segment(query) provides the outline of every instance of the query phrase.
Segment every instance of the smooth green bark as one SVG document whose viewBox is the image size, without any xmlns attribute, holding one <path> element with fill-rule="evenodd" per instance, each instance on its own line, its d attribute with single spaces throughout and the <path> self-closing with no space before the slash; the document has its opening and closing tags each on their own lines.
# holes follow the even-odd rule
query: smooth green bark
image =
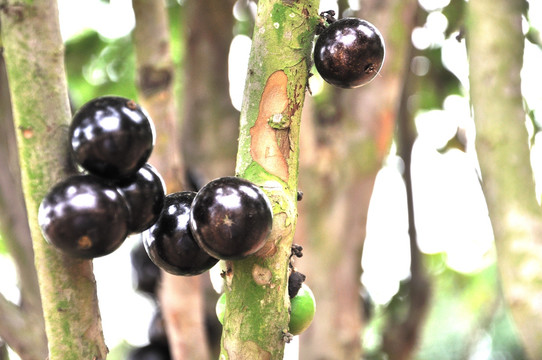
<svg viewBox="0 0 542 360">
<path fill-rule="evenodd" d="M 239 145 L 237 159 L 236 175 L 247 179 L 261 186 L 272 202 L 274 215 L 273 228 L 266 245 L 259 253 L 244 260 L 227 262 L 225 276 L 227 298 L 220 359 L 282 359 L 287 336 L 289 299 L 287 292 L 288 266 L 297 215 L 296 199 L 297 195 L 299 140 L 299 128 L 309 70 L 315 26 L 318 22 L 318 1 L 259 1 L 249 63 L 249 67 L 241 115 Z"/>
<path fill-rule="evenodd" d="M 71 171 L 68 152 L 67 126 L 70 116 L 64 67 L 63 45 L 59 30 L 57 5 L 55 1 L 42 0 L 28 3 L 4 1 L 1 14 L 3 43 L 11 95 L 21 169 L 21 176 L 32 238 L 43 308 L 50 360 L 105 359 L 107 351 L 103 337 L 91 261 L 72 259 L 61 254 L 45 242 L 41 234 L 37 218 L 39 204 L 49 188 Z"/>
<path fill-rule="evenodd" d="M 528 354 L 533 359 L 542 358 L 542 319 L 539 302 L 542 294 L 539 286 L 542 282 L 542 223 L 540 206 L 537 204 L 532 170 L 530 164 L 529 138 L 525 125 L 526 119 L 522 101 L 520 73 L 523 59 L 524 37 L 522 30 L 522 10 L 526 3 L 522 0 L 473 0 L 468 3 L 467 38 L 470 72 L 470 90 L 477 133 L 476 145 L 483 179 L 483 185 L 495 236 L 499 270 L 504 294 Z"/>
</svg>

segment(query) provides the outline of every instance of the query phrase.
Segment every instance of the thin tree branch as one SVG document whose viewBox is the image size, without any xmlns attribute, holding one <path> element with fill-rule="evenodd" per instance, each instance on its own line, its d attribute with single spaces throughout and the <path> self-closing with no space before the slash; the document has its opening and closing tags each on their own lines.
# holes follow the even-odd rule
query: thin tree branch
<svg viewBox="0 0 542 360">
<path fill-rule="evenodd" d="M 410 270 L 410 278 L 405 286 L 408 286 L 407 313 L 402 319 L 390 319 L 383 337 L 383 350 L 391 360 L 406 360 L 414 358 L 416 348 L 418 344 L 423 324 L 429 309 L 430 291 L 430 283 L 423 267 L 422 255 L 417 245 L 417 232 L 415 223 L 414 200 L 412 188 L 411 163 L 411 155 L 416 136 L 412 113 L 408 108 L 408 100 L 412 94 L 416 81 L 410 69 L 410 64 L 407 60 L 402 93 L 399 106 L 397 126 L 398 155 L 404 160 L 404 172 L 403 176 L 407 198 L 408 228 L 411 261 Z M 408 59 L 412 59 L 415 49 L 411 46 Z M 413 17 L 414 22 L 418 16 L 419 11 Z"/>
<path fill-rule="evenodd" d="M 1 327 L 0 332 L 0 336 L 22 359 L 29 360 L 43 360 L 47 355 L 47 345 L 43 327 L 35 326 L 43 322 L 42 318 L 40 313 L 30 312 L 24 310 L 17 305 L 10 302 L 0 292 L 0 321 Z"/>
</svg>

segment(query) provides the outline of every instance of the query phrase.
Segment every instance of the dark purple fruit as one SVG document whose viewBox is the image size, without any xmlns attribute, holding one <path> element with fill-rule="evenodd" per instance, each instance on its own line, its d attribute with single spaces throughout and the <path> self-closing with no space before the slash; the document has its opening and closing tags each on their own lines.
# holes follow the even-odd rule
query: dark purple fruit
<svg viewBox="0 0 542 360">
<path fill-rule="evenodd" d="M 382 66 L 385 54 L 385 48 L 383 39 L 376 27 L 367 21 L 355 18 L 344 18 L 331 23 L 319 36 L 315 44 L 314 53 L 314 63 L 317 70 L 323 79 L 329 83 L 342 88 L 355 88 L 369 83 L 378 73 Z"/>
<path fill-rule="evenodd" d="M 264 192 L 256 185 L 244 179 L 235 177 L 223 177 L 212 181 L 205 185 L 197 194 L 192 205 L 190 223 L 193 235 L 201 247 L 214 257 L 225 260 L 232 260 L 244 258 L 255 253 L 262 248 L 271 229 L 273 216 L 270 201 Z"/>
<path fill-rule="evenodd" d="M 128 353 L 127 360 L 170 360 L 172 359 L 170 351 L 168 346 L 162 344 L 152 343 L 147 345 L 133 349 Z"/>
<path fill-rule="evenodd" d="M 149 342 L 153 344 L 157 344 L 168 345 L 168 339 L 166 331 L 164 318 L 163 318 L 161 309 L 157 308 L 152 318 L 149 326 L 148 333 Z"/>
<path fill-rule="evenodd" d="M 165 184 L 160 174 L 149 164 L 145 164 L 135 175 L 117 184 L 121 192 L 125 197 L 131 211 L 130 223 L 129 227 L 131 233 L 138 233 L 147 229 L 156 222 L 162 210 L 164 204 L 165 190 Z"/>
<path fill-rule="evenodd" d="M 75 113 L 69 130 L 71 145 L 76 162 L 89 172 L 106 178 L 115 179 L 132 176 L 146 163 L 153 149 L 155 138 L 155 132 L 154 125 L 142 108 L 133 101 L 122 97 L 110 96 L 103 96 L 90 101 L 84 105 Z"/>
<path fill-rule="evenodd" d="M 303 283 L 306 279 L 306 276 L 298 271 L 292 270 L 292 271 L 289 276 L 288 281 L 288 292 L 290 299 L 291 299 L 296 296 L 300 289 Z"/>
<path fill-rule="evenodd" d="M 123 242 L 128 234 L 128 223 L 130 215 L 130 211 L 124 198 L 115 187 L 96 177 L 89 175 L 75 175 L 55 185 L 45 197 L 39 208 L 38 219 L 45 239 L 62 251 L 72 256 L 87 259 L 106 255 L 117 249 Z"/>
<path fill-rule="evenodd" d="M 164 270 L 172 274 L 190 276 L 200 274 L 208 270 L 219 261 L 202 250 L 193 237 L 189 227 L 190 207 L 196 194 L 195 192 L 178 192 L 166 196 L 164 208 L 156 223 L 147 230 L 142 233 L 143 237 L 143 242 L 150 258 L 155 264 Z"/>
<path fill-rule="evenodd" d="M 130 254 L 132 267 L 133 286 L 136 291 L 149 295 L 154 298 L 158 297 L 156 293 L 158 284 L 160 280 L 161 276 L 160 268 L 155 265 L 149 257 L 144 247 L 143 242 L 138 242 L 136 246 L 132 250 Z"/>
</svg>

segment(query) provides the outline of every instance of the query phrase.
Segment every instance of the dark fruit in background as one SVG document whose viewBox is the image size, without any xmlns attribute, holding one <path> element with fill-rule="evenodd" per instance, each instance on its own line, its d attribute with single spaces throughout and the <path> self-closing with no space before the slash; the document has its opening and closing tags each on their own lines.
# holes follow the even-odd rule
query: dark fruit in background
<svg viewBox="0 0 542 360">
<path fill-rule="evenodd" d="M 149 295 L 154 298 L 156 297 L 157 286 L 161 277 L 160 269 L 156 266 L 149 257 L 145 249 L 142 241 L 139 241 L 131 251 L 130 255 L 132 267 L 132 274 L 134 289 L 139 292 Z"/>
<path fill-rule="evenodd" d="M 172 358 L 170 352 L 169 347 L 166 345 L 156 343 L 152 343 L 147 345 L 137 348 L 131 350 L 128 354 L 126 360 L 171 360 Z"/>
<path fill-rule="evenodd" d="M 297 271 L 292 270 L 292 271 L 289 276 L 288 281 L 288 293 L 290 298 L 292 298 L 296 296 L 302 286 L 303 282 L 306 280 L 306 276 L 303 274 Z"/>
<path fill-rule="evenodd" d="M 117 249 L 124 241 L 129 232 L 128 225 L 130 211 L 124 198 L 115 187 L 101 179 L 90 175 L 75 175 L 60 182 L 53 187 L 45 197 L 39 207 L 38 219 L 45 239 L 62 251 L 72 256 L 88 259 L 106 255 Z"/>
<path fill-rule="evenodd" d="M 271 230 L 273 214 L 270 202 L 265 193 L 256 185 L 244 179 L 235 177 L 224 177 L 213 180 L 200 189 L 196 196 L 192 205 L 190 223 L 193 234 L 200 246 L 207 252 L 217 258 L 225 260 L 234 260 L 243 258 L 253 254 L 263 247 Z"/>
<path fill-rule="evenodd" d="M 160 308 L 157 308 L 152 318 L 149 326 L 148 333 L 149 342 L 153 344 L 161 344 L 167 346 L 168 344 L 168 340 L 165 325 L 164 319 Z"/>
<path fill-rule="evenodd" d="M 354 88 L 367 84 L 377 75 L 381 68 L 385 54 L 385 48 L 383 39 L 376 27 L 367 21 L 355 18 L 344 18 L 331 23 L 319 36 L 315 44 L 314 53 L 314 63 L 317 70 L 323 79 L 329 83 L 342 88 Z"/>
<path fill-rule="evenodd" d="M 193 237 L 189 227 L 190 209 L 192 202 L 197 193 L 187 191 L 170 194 L 166 196 L 163 210 L 156 223 L 147 230 L 142 233 L 144 245 L 151 260 L 158 266 L 171 274 L 188 276 L 200 274 L 208 270 L 219 261 L 202 250 Z"/>
<path fill-rule="evenodd" d="M 118 183 L 117 185 L 124 196 L 131 210 L 130 223 L 130 233 L 138 233 L 144 231 L 156 222 L 162 210 L 164 204 L 165 188 L 164 182 L 160 174 L 149 164 L 145 164 L 136 174 L 124 181 Z"/>
<path fill-rule="evenodd" d="M 71 145 L 76 162 L 89 172 L 104 177 L 114 179 L 126 177 L 133 175 L 146 163 L 153 149 L 155 138 L 155 130 L 153 124 L 141 107 L 131 100 L 122 97 L 112 96 L 104 96 L 92 100 L 85 104 L 74 114 L 69 131 Z"/>
</svg>

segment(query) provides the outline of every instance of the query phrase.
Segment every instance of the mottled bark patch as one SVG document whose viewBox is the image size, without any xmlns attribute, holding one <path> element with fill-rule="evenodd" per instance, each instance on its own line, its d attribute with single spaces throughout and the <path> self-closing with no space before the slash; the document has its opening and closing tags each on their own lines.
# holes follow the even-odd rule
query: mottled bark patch
<svg viewBox="0 0 542 360">
<path fill-rule="evenodd" d="M 155 94 L 165 90 L 169 87 L 172 82 L 173 78 L 172 70 L 169 68 L 156 68 L 156 67 L 147 65 L 142 67 L 139 71 L 139 87 L 142 93 L 146 96 L 151 96 Z"/>
<path fill-rule="evenodd" d="M 271 355 L 269 352 L 262 349 L 254 342 L 250 341 L 244 341 L 246 342 L 239 343 L 240 347 L 233 349 L 227 349 L 229 358 L 239 360 L 252 360 L 256 359 L 261 360 L 271 360 Z M 257 355 L 255 358 L 255 353 Z"/>
<path fill-rule="evenodd" d="M 263 286 L 268 285 L 271 283 L 272 277 L 272 273 L 269 269 L 265 268 L 262 267 L 257 264 L 253 266 L 252 271 L 252 276 L 257 285 Z"/>
<path fill-rule="evenodd" d="M 284 144 L 283 138 L 280 145 L 277 138 L 277 131 L 284 132 L 285 129 L 279 130 L 273 129 L 269 124 L 269 119 L 282 113 L 287 109 L 288 105 L 287 87 L 288 77 L 281 69 L 271 74 L 268 78 L 261 97 L 258 116 L 254 126 L 250 129 L 251 139 L 251 145 L 250 150 L 253 160 L 257 162 L 268 172 L 277 176 L 284 181 L 288 182 L 289 172 L 286 157 L 282 149 L 289 149 L 289 144 Z"/>
</svg>

